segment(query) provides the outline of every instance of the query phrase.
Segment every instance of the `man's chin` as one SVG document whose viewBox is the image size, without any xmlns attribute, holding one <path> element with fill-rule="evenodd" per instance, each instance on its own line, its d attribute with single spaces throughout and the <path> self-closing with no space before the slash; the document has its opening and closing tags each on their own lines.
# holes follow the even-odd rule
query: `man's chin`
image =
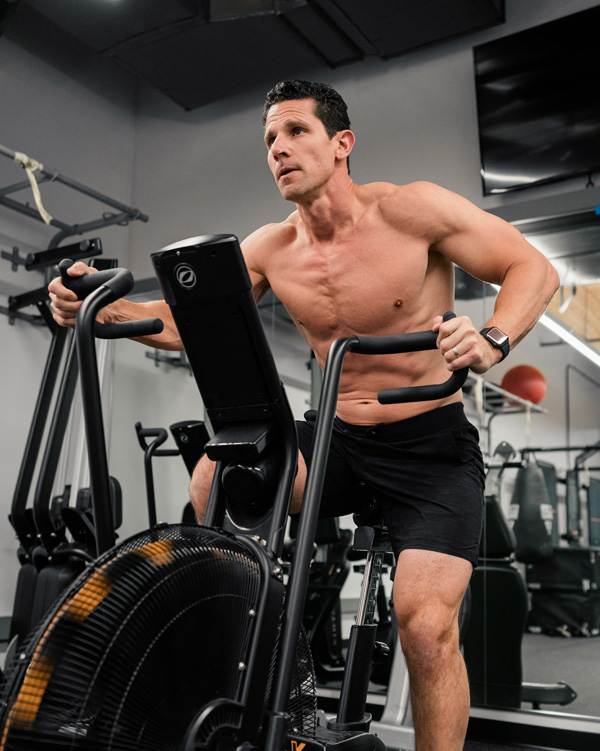
<svg viewBox="0 0 600 751">
<path fill-rule="evenodd" d="M 289 186 L 285 186 L 282 188 L 280 188 L 280 193 L 285 200 L 292 202 L 296 202 L 302 196 L 302 192 Z"/>
</svg>

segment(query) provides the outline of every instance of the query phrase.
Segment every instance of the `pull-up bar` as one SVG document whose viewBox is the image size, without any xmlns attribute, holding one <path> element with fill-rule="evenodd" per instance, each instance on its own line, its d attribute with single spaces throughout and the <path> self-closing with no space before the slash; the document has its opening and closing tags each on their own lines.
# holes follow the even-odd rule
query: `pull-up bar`
<svg viewBox="0 0 600 751">
<path fill-rule="evenodd" d="M 134 220 L 148 222 L 148 216 L 109 197 L 53 170 L 46 169 L 42 163 L 20 152 L 16 152 L 0 145 L 0 154 L 21 165 L 27 172 L 28 180 L 19 182 L 0 189 L 0 204 L 39 221 L 43 221 L 60 230 L 51 240 L 48 248 L 56 248 L 64 238 L 89 232 L 104 227 L 116 224 L 125 225 Z M 71 225 L 50 216 L 42 206 L 38 185 L 47 181 L 60 183 L 116 210 L 117 214 L 103 214 L 101 218 L 83 224 Z M 26 204 L 6 196 L 29 187 L 33 190 L 37 207 L 37 211 Z M 39 179 L 34 173 L 40 174 Z"/>
</svg>

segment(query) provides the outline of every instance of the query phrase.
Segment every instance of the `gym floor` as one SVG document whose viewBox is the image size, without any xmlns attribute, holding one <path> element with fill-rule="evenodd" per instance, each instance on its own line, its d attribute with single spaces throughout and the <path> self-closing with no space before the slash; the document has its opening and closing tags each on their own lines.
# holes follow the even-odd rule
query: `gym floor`
<svg viewBox="0 0 600 751">
<path fill-rule="evenodd" d="M 574 702 L 564 707 L 552 707 L 557 711 L 596 717 L 600 716 L 600 676 L 597 668 L 600 651 L 600 637 L 584 638 L 580 637 L 564 638 L 556 636 L 524 634 L 522 651 L 524 680 L 528 682 L 553 683 L 566 680 L 578 694 Z"/>
</svg>

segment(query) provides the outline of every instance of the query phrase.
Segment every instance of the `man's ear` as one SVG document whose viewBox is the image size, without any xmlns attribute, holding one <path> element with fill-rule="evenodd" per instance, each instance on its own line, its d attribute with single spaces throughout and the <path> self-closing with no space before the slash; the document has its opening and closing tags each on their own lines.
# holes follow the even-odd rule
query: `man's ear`
<svg viewBox="0 0 600 751">
<path fill-rule="evenodd" d="M 355 136 L 351 130 L 344 130 L 337 133 L 335 137 L 338 139 L 338 146 L 336 152 L 336 156 L 340 159 L 348 158 L 353 148 L 355 140 Z"/>
</svg>

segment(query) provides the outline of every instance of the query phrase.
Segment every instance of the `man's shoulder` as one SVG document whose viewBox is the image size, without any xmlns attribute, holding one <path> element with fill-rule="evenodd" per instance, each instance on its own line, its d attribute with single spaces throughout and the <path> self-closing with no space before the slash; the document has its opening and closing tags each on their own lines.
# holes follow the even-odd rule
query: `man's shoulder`
<svg viewBox="0 0 600 751">
<path fill-rule="evenodd" d="M 377 195 L 391 195 L 404 194 L 427 195 L 431 193 L 435 193 L 446 190 L 440 186 L 430 181 L 421 180 L 403 184 L 399 184 L 388 182 L 378 182 L 368 183 L 362 187 Z"/>
<path fill-rule="evenodd" d="M 258 268 L 263 266 L 263 260 L 271 255 L 274 250 L 279 249 L 292 242 L 297 233 L 297 222 L 295 216 L 298 212 L 294 212 L 291 216 L 280 222 L 270 223 L 262 226 L 250 234 L 242 243 L 242 250 L 247 263 L 249 262 Z"/>
<path fill-rule="evenodd" d="M 375 182 L 362 185 L 360 189 L 364 196 L 365 200 L 379 202 L 384 204 L 399 202 L 401 203 L 427 201 L 439 199 L 439 196 L 447 191 L 434 183 L 426 181 L 417 181 L 400 185 L 388 182 Z"/>
<path fill-rule="evenodd" d="M 400 185 L 384 182 L 371 183 L 363 186 L 365 202 L 376 205 L 383 218 L 393 224 L 399 222 L 403 224 L 410 218 L 413 222 L 420 216 L 431 215 L 444 199 L 445 190 L 436 184 L 425 181 L 420 181 Z"/>
<path fill-rule="evenodd" d="M 297 212 L 294 213 L 281 222 L 270 223 L 262 226 L 256 230 L 244 240 L 243 245 L 249 249 L 257 247 L 264 247 L 271 244 L 280 244 L 294 236 L 297 231 Z"/>
</svg>

